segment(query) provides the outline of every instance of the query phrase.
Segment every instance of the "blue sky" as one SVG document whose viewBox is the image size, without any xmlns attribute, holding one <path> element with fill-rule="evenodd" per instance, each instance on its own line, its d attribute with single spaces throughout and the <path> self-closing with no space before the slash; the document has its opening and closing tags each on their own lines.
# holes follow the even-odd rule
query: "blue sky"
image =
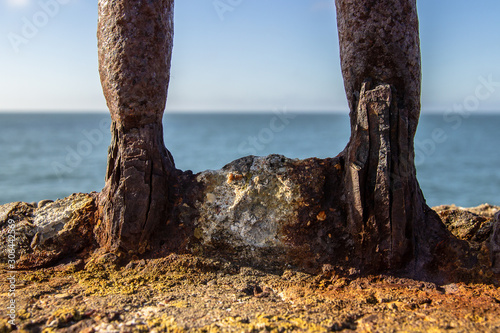
<svg viewBox="0 0 500 333">
<path fill-rule="evenodd" d="M 284 108 L 295 111 L 333 111 L 348 112 L 340 69 L 337 33 L 333 0 L 177 0 L 175 6 L 175 39 L 167 111 L 270 111 Z M 0 111 L 106 111 L 97 70 L 96 26 L 97 18 L 97 0 L 0 0 Z M 422 101 L 424 112 L 441 111 L 463 106 L 479 111 L 500 111 L 500 0 L 419 0 L 418 5 L 420 21 L 423 73 Z M 221 3 L 227 5 L 225 13 L 216 9 Z"/>
</svg>

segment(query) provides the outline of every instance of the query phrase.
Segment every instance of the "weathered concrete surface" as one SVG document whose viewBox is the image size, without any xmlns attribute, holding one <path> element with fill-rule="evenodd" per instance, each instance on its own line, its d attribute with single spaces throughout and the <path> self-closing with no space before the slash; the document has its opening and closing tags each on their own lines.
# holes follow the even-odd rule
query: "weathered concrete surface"
<svg viewBox="0 0 500 333">
<path fill-rule="evenodd" d="M 249 156 L 232 162 L 220 170 L 205 171 L 195 175 L 179 171 L 173 216 L 156 231 L 152 249 L 145 256 L 166 257 L 172 252 L 189 253 L 206 257 L 220 258 L 265 268 L 295 267 L 307 271 L 317 272 L 324 269 L 349 276 L 364 270 L 355 256 L 355 244 L 346 226 L 346 196 L 339 197 L 344 167 L 342 158 L 294 160 L 277 154 L 264 157 Z M 89 261 L 98 235 L 100 221 L 96 212 L 96 194 L 76 194 L 38 208 L 26 203 L 16 203 L 0 206 L 1 232 L 4 237 L 8 218 L 16 220 L 19 263 L 22 267 L 36 267 L 55 264 L 61 260 L 79 258 Z M 438 272 L 452 274 L 458 270 L 461 274 L 471 276 L 482 270 L 484 274 L 492 268 L 491 259 L 495 259 L 494 224 L 493 215 L 500 207 L 484 206 L 464 209 L 451 206 L 435 207 L 436 214 L 457 239 L 468 244 L 474 262 L 448 262 L 448 253 L 462 254 L 462 250 L 444 242 L 431 251 L 435 257 L 433 264 Z M 5 244 L 1 244 L 0 253 L 6 255 Z M 118 252 L 113 258 L 123 258 Z"/>
</svg>

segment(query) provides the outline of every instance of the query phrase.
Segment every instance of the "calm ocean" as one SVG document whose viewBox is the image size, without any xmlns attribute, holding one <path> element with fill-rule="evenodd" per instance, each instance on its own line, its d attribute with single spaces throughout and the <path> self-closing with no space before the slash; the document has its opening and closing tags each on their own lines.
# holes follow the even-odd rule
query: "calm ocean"
<svg viewBox="0 0 500 333">
<path fill-rule="evenodd" d="M 75 192 L 100 191 L 104 184 L 107 149 L 110 139 L 109 128 L 110 120 L 108 114 L 0 114 L 0 204 L 16 201 L 35 201 L 61 198 Z M 197 172 L 207 169 L 218 169 L 233 160 L 246 155 L 265 155 L 276 153 L 292 158 L 333 157 L 343 150 L 349 138 L 349 120 L 347 115 L 313 115 L 289 113 L 283 114 L 167 114 L 164 118 L 166 147 L 173 153 L 177 168 Z M 473 206 L 483 203 L 500 205 L 500 115 L 476 115 L 465 118 L 457 115 L 425 115 L 421 117 L 416 139 L 416 161 L 419 180 L 429 206 L 454 203 L 461 206 Z"/>
</svg>

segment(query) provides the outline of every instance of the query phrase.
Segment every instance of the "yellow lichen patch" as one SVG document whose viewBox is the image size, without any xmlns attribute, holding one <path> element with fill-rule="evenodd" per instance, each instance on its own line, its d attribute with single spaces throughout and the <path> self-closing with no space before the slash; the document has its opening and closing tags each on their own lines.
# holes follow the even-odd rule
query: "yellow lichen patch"
<svg viewBox="0 0 500 333">
<path fill-rule="evenodd" d="M 431 327 L 427 329 L 427 332 L 430 333 L 441 333 L 445 331 L 445 330 L 438 327 Z"/>
<path fill-rule="evenodd" d="M 149 328 L 149 331 L 168 332 L 173 333 L 183 333 L 187 331 L 182 327 L 178 326 L 179 325 L 175 322 L 175 318 L 170 316 L 163 316 L 159 318 L 154 318 L 150 319 L 147 323 Z"/>
<path fill-rule="evenodd" d="M 259 332 L 263 331 L 268 332 L 287 332 L 294 331 L 317 332 L 328 332 L 329 328 L 310 322 L 304 318 L 289 316 L 277 316 L 261 314 L 250 320 L 246 320 L 239 317 L 228 317 L 208 327 L 204 327 L 198 331 L 203 332 L 231 331 L 252 332 Z"/>
<path fill-rule="evenodd" d="M 55 333 L 56 331 L 56 329 L 52 327 L 48 327 L 44 329 L 43 328 L 42 333 Z"/>
<path fill-rule="evenodd" d="M 184 308 L 190 307 L 189 306 L 189 304 L 185 301 L 178 301 L 176 302 L 171 302 L 167 304 L 167 307 Z"/>
<path fill-rule="evenodd" d="M 120 271 L 112 270 L 87 270 L 76 273 L 75 276 L 83 286 L 86 286 L 86 295 L 93 295 L 104 296 L 112 294 L 132 294 L 136 292 L 139 287 L 143 286 L 147 277 L 141 277 L 134 274 L 127 276 L 123 276 Z"/>
<path fill-rule="evenodd" d="M 29 273 L 31 274 L 26 274 L 23 278 L 24 281 L 29 282 L 43 282 L 48 281 L 50 276 L 44 271 L 40 270 L 36 270 L 38 271 L 33 271 Z"/>
<path fill-rule="evenodd" d="M 13 329 L 12 325 L 10 325 L 6 319 L 0 319 L 0 333 L 4 333 L 11 332 Z"/>
<path fill-rule="evenodd" d="M 195 228 L 194 233 L 194 237 L 198 239 L 204 238 L 203 237 L 203 230 L 200 228 Z"/>
<path fill-rule="evenodd" d="M 484 316 L 480 316 L 476 314 L 472 313 L 465 315 L 465 319 L 470 321 L 474 323 L 482 323 L 486 321 Z"/>
<path fill-rule="evenodd" d="M 79 310 L 75 308 L 59 308 L 53 313 L 51 317 L 49 317 L 49 321 L 53 320 L 57 320 L 60 323 L 64 324 L 73 321 L 77 321 L 81 320 L 81 315 Z"/>
<path fill-rule="evenodd" d="M 22 319 L 22 320 L 25 319 L 29 319 L 31 317 L 31 313 L 26 311 L 25 309 L 20 309 L 17 313 L 17 318 Z"/>
<path fill-rule="evenodd" d="M 196 260 L 184 259 L 187 262 L 183 262 L 183 257 L 179 256 L 173 264 L 169 258 L 152 261 L 151 265 L 143 266 L 138 265 L 134 268 L 129 268 L 107 267 L 98 264 L 92 265 L 87 265 L 85 270 L 70 274 L 85 288 L 85 295 L 104 296 L 118 294 L 131 295 L 143 290 L 154 290 L 158 292 L 163 292 L 167 291 L 174 286 L 189 283 L 194 283 L 195 278 L 193 274 L 196 273 Z M 209 272 L 204 274 L 208 276 L 213 275 Z M 185 267 L 193 264 L 194 267 Z"/>
<path fill-rule="evenodd" d="M 104 261 L 96 260 L 94 264 L 88 264 L 84 270 L 66 270 L 62 267 L 23 272 L 26 282 L 18 295 L 19 309 L 24 309 L 31 315 L 25 319 L 22 310 L 18 312 L 18 329 L 32 328 L 35 322 L 37 331 L 54 332 L 67 328 L 76 332 L 89 323 L 97 331 L 152 332 L 290 332 L 324 332 L 329 331 L 384 332 L 396 331 L 401 332 L 441 332 L 458 328 L 468 332 L 494 332 L 500 322 L 499 289 L 494 285 L 458 283 L 439 287 L 429 283 L 388 276 L 372 276 L 356 278 L 339 277 L 326 268 L 321 275 L 313 275 L 291 269 L 278 274 L 269 274 L 251 267 L 243 267 L 225 261 L 187 255 L 172 255 L 159 259 L 135 259 L 125 267 L 107 267 Z M 0 322 L 0 333 L 11 330 L 6 321 Z M 255 293 L 256 287 L 269 291 L 265 293 Z"/>
</svg>

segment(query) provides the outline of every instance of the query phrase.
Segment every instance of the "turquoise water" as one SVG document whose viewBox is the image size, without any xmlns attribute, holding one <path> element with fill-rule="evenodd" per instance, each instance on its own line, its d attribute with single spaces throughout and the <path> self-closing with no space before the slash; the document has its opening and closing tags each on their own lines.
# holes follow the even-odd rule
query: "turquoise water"
<svg viewBox="0 0 500 333">
<path fill-rule="evenodd" d="M 107 149 L 110 139 L 109 128 L 110 120 L 108 114 L 0 114 L 0 204 L 15 201 L 33 201 L 62 198 L 74 192 L 100 191 L 104 185 Z M 164 118 L 166 147 L 173 153 L 177 168 L 197 172 L 207 169 L 218 169 L 233 160 L 246 155 L 265 155 L 276 153 L 292 158 L 333 157 L 343 150 L 349 138 L 349 120 L 347 115 L 308 115 L 281 112 L 277 114 L 197 114 L 167 114 Z M 487 202 L 493 204 L 500 205 L 500 115 L 478 115 L 465 118 L 456 116 L 424 115 L 421 119 L 415 142 L 418 177 L 425 196 L 430 205 L 454 203 L 463 206 L 472 206 Z"/>
</svg>

